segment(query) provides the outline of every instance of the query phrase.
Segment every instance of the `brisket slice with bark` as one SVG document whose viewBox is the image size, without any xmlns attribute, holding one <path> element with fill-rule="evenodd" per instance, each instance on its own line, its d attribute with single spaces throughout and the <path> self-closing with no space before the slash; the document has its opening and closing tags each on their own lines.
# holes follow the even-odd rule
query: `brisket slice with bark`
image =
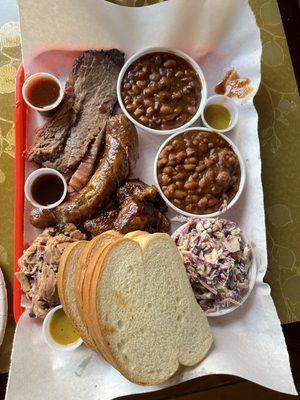
<svg viewBox="0 0 300 400">
<path fill-rule="evenodd" d="M 104 133 L 106 123 L 112 112 L 117 99 L 116 94 L 116 85 L 119 73 L 124 63 L 124 54 L 116 49 L 106 51 L 85 51 L 75 62 L 71 73 L 66 84 L 64 102 L 53 117 L 38 131 L 37 140 L 33 147 L 29 150 L 28 158 L 43 166 L 54 168 L 63 173 L 67 173 L 75 169 L 87 152 L 91 144 L 100 133 Z"/>
<path fill-rule="evenodd" d="M 71 177 L 68 183 L 68 193 L 70 197 L 74 195 L 80 191 L 88 182 L 93 174 L 97 158 L 99 157 L 100 153 L 101 144 L 102 144 L 103 133 L 101 130 L 90 145 L 88 150 L 75 171 Z"/>
</svg>

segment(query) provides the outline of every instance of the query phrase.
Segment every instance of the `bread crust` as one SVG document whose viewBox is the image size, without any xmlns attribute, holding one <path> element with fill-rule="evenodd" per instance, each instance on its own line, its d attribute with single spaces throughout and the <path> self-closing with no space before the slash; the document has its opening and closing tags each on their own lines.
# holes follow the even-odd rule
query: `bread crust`
<svg viewBox="0 0 300 400">
<path fill-rule="evenodd" d="M 125 238 L 128 238 L 134 240 L 139 237 L 150 235 L 151 235 L 150 233 L 143 231 L 138 230 L 136 231 L 130 232 L 124 235 Z"/>
<path fill-rule="evenodd" d="M 83 307 L 82 309 L 83 303 L 82 298 L 83 292 L 84 275 L 89 262 L 91 259 L 95 250 L 101 243 L 105 237 L 110 237 L 115 238 L 122 237 L 122 235 L 115 231 L 112 230 L 104 232 L 104 233 L 93 238 L 87 245 L 82 252 L 79 258 L 78 262 L 79 264 L 76 273 L 75 281 L 76 295 L 76 300 L 79 311 L 82 313 Z"/>
<path fill-rule="evenodd" d="M 101 247 L 102 243 L 105 238 L 115 238 L 122 237 L 122 235 L 115 231 L 108 231 L 92 239 L 86 246 L 83 250 L 79 258 L 78 262 L 78 266 L 76 270 L 75 281 L 75 296 L 76 302 L 81 319 L 86 323 L 86 315 L 83 308 L 83 292 L 85 273 L 87 268 L 90 261 L 93 256 L 93 252 L 98 248 L 96 247 Z M 88 331 L 88 325 L 86 324 L 87 328 Z M 94 351 L 96 346 L 94 345 Z"/>
<path fill-rule="evenodd" d="M 110 353 L 107 352 L 103 344 L 103 340 L 102 338 L 95 329 L 93 322 L 94 317 L 92 312 L 91 301 L 92 297 L 91 292 L 91 287 L 93 282 L 95 278 L 94 277 L 97 271 L 101 269 L 101 263 L 100 258 L 105 249 L 112 245 L 114 243 L 107 243 L 97 250 L 97 251 L 92 257 L 89 262 L 84 274 L 83 291 L 83 297 L 82 295 L 84 313 L 86 317 L 86 321 L 89 327 L 91 335 L 98 351 L 97 352 L 102 354 L 103 358 L 114 366 L 114 363 L 111 357 Z M 116 241 L 123 240 L 116 237 Z"/>
<path fill-rule="evenodd" d="M 66 247 L 60 259 L 57 275 L 57 285 L 59 298 L 61 302 L 61 304 L 65 303 L 64 292 L 63 287 L 64 289 L 64 283 L 63 285 L 64 280 L 66 264 L 68 258 L 71 252 L 78 247 L 82 243 L 87 242 L 83 240 L 71 243 Z"/>
<path fill-rule="evenodd" d="M 72 243 L 66 248 L 61 257 L 57 277 L 57 286 L 60 300 L 64 310 L 68 318 L 71 322 L 79 335 L 81 337 L 88 347 L 93 347 L 89 337 L 81 328 L 73 317 L 70 308 L 65 292 L 66 284 L 65 286 L 66 277 L 69 272 L 70 264 L 69 266 L 69 261 L 73 253 L 81 247 L 83 248 L 87 245 L 87 241 L 82 240 Z"/>
</svg>

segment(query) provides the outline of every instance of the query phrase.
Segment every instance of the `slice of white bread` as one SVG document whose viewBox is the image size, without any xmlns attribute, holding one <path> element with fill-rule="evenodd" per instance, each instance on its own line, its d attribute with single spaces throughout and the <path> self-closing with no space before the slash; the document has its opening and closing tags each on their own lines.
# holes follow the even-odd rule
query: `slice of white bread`
<svg viewBox="0 0 300 400">
<path fill-rule="evenodd" d="M 139 237 L 144 236 L 150 235 L 150 233 L 143 231 L 138 230 L 136 231 L 130 232 L 124 235 L 125 238 L 129 238 L 134 240 L 135 239 Z"/>
<path fill-rule="evenodd" d="M 60 300 L 65 312 L 71 322 L 73 323 L 74 327 L 80 336 L 89 347 L 93 348 L 93 344 L 91 340 L 85 323 L 79 314 L 75 298 L 75 277 L 80 255 L 88 242 L 86 241 L 78 241 L 69 245 L 65 250 L 60 260 L 60 262 L 57 277 L 57 287 Z"/>
<path fill-rule="evenodd" d="M 93 272 L 90 267 L 90 272 L 88 273 L 87 272 L 90 263 L 93 258 L 100 252 L 103 247 L 121 237 L 123 236 L 115 231 L 108 231 L 101 234 L 90 241 L 82 252 L 78 261 L 78 266 L 75 279 L 76 286 L 76 300 L 78 308 L 79 313 L 86 326 L 90 339 L 91 348 L 98 353 L 107 361 L 109 361 L 109 357 L 105 353 L 101 347 L 95 342 L 92 336 L 90 325 L 88 321 L 89 314 L 84 306 L 83 301 L 84 291 L 84 287 L 87 287 L 87 293 L 85 299 L 89 300 L 89 284 L 85 278 L 86 273 L 89 274 Z"/>
<path fill-rule="evenodd" d="M 118 240 L 106 247 L 98 258 L 99 267 L 94 266 L 90 289 L 89 314 L 94 340 L 103 343 L 106 353 L 111 355 L 112 363 L 122 374 L 134 383 L 145 385 L 154 385 L 165 381 L 176 372 L 180 364 L 190 366 L 197 364 L 205 357 L 212 343 L 212 335 L 205 315 L 195 300 L 181 257 L 172 239 L 166 234 L 143 235 L 135 240 L 126 238 Z"/>
<path fill-rule="evenodd" d="M 111 230 L 103 233 L 93 238 L 86 246 L 83 250 L 79 258 L 78 263 L 78 267 L 76 271 L 75 281 L 76 293 L 76 300 L 78 309 L 81 316 L 84 320 L 83 303 L 83 294 L 84 278 L 86 270 L 92 258 L 98 251 L 103 246 L 113 241 L 118 238 L 122 238 L 122 235 L 115 231 Z"/>
<path fill-rule="evenodd" d="M 90 293 L 91 289 L 91 285 L 94 280 L 94 275 L 100 272 L 101 266 L 101 256 L 108 246 L 110 244 L 123 237 L 123 235 L 115 231 L 107 231 L 94 238 L 86 247 L 82 253 L 79 260 L 80 267 L 77 270 L 76 300 L 80 303 L 79 307 L 82 317 L 86 322 L 89 333 L 94 345 L 94 350 L 101 354 L 103 358 L 114 366 L 114 362 L 101 336 L 99 337 L 97 343 L 93 338 L 93 319 L 92 314 L 90 311 L 90 302 L 91 298 Z M 143 231 L 133 231 L 124 236 L 132 236 L 148 235 L 148 233 Z M 98 332 L 96 332 L 97 337 Z"/>
<path fill-rule="evenodd" d="M 87 324 L 89 333 L 95 346 L 96 351 L 101 354 L 104 359 L 114 366 L 114 362 L 109 352 L 106 352 L 103 340 L 101 336 L 96 341 L 94 337 L 97 337 L 97 331 L 95 334 L 93 329 L 94 325 L 93 320 L 93 316 L 90 310 L 91 306 L 91 287 L 96 275 L 101 268 L 102 265 L 99 259 L 100 259 L 103 252 L 114 242 L 123 238 L 121 234 L 120 237 L 111 235 L 109 241 L 108 235 L 105 235 L 106 239 L 90 256 L 89 261 L 84 274 L 82 288 L 82 305 L 84 317 L 86 324 Z M 101 234 L 100 236 L 105 234 Z"/>
</svg>

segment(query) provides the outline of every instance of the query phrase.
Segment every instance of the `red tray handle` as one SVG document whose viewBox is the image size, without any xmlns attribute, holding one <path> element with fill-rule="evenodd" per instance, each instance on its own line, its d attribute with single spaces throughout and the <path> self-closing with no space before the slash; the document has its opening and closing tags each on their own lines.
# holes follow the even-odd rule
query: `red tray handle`
<svg viewBox="0 0 300 400">
<path fill-rule="evenodd" d="M 14 110 L 15 124 L 15 160 L 14 165 L 15 169 L 14 174 L 14 253 L 14 272 L 19 270 L 17 262 L 23 251 L 24 245 L 24 188 L 25 162 L 24 153 L 26 145 L 26 105 L 22 96 L 22 86 L 24 82 L 24 69 L 21 63 L 16 76 L 15 97 L 15 106 Z M 13 284 L 13 311 L 16 324 L 24 310 L 21 306 L 21 299 L 22 293 L 19 281 L 18 281 L 14 275 Z"/>
</svg>

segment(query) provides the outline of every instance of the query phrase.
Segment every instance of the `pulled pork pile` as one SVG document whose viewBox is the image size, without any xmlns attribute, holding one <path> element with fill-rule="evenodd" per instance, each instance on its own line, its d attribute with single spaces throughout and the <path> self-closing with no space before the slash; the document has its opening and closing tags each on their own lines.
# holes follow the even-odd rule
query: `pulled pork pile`
<svg viewBox="0 0 300 400">
<path fill-rule="evenodd" d="M 56 287 L 56 276 L 58 269 L 60 258 L 64 250 L 68 244 L 76 241 L 85 239 L 87 237 L 77 229 L 75 225 L 70 224 L 60 224 L 54 227 L 45 229 L 34 241 L 29 248 L 25 250 L 18 262 L 20 271 L 16 272 L 16 276 L 20 283 L 23 291 L 27 298 L 31 303 L 31 309 L 30 316 L 35 317 L 44 317 L 50 309 L 59 304 L 59 300 Z"/>
</svg>

